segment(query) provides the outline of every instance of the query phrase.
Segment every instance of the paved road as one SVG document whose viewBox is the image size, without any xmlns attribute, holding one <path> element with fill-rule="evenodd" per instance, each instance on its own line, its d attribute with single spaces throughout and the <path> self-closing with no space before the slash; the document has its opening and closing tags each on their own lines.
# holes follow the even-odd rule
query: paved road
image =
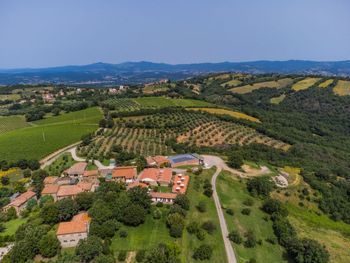
<svg viewBox="0 0 350 263">
<path fill-rule="evenodd" d="M 221 167 L 217 166 L 217 169 L 213 176 L 211 181 L 213 188 L 213 196 L 219 219 L 220 225 L 221 230 L 227 256 L 228 262 L 229 263 L 237 263 L 236 256 L 230 241 L 228 238 L 229 231 L 225 220 L 224 215 L 218 195 L 216 189 L 216 180 L 222 169 Z"/>
</svg>

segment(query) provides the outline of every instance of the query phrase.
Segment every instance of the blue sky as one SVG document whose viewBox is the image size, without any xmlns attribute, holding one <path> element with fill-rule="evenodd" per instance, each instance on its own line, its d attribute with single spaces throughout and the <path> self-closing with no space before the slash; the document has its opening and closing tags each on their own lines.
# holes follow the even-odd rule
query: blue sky
<svg viewBox="0 0 350 263">
<path fill-rule="evenodd" d="M 127 61 L 148 61 L 174 63 L 186 63 L 232 61 L 271 60 L 303 59 L 318 60 L 350 60 L 350 1 L 346 0 L 93 0 L 0 0 L 0 68 L 41 67 L 100 62 L 117 63 Z"/>
</svg>

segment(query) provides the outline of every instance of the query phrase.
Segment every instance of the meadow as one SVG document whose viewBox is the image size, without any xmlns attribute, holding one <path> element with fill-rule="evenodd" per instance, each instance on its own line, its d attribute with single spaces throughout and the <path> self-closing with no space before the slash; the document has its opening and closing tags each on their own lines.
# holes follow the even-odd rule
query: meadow
<svg viewBox="0 0 350 263">
<path fill-rule="evenodd" d="M 321 78 L 318 78 L 308 77 L 295 83 L 292 87 L 292 88 L 294 91 L 298 91 L 307 89 L 317 83 Z"/>
<path fill-rule="evenodd" d="M 277 105 L 281 103 L 286 97 L 286 95 L 284 94 L 281 95 L 277 97 L 274 97 L 270 99 L 270 103 L 273 104 Z"/>
<path fill-rule="evenodd" d="M 235 79 L 228 81 L 222 84 L 220 84 L 224 87 L 234 87 L 239 85 L 243 82 L 242 81 Z"/>
<path fill-rule="evenodd" d="M 21 98 L 20 94 L 0 94 L 0 101 L 7 100 L 19 100 Z"/>
<path fill-rule="evenodd" d="M 334 82 L 334 79 L 330 79 L 326 80 L 322 82 L 318 85 L 320 88 L 326 88 Z"/>
<path fill-rule="evenodd" d="M 242 86 L 233 88 L 229 90 L 231 91 L 238 94 L 244 94 L 249 93 L 255 90 L 257 90 L 263 88 L 283 88 L 293 83 L 293 79 L 291 78 L 285 78 L 274 81 L 270 81 L 260 82 L 252 84 Z"/>
<path fill-rule="evenodd" d="M 16 115 L 14 116 L 0 116 L 0 135 L 3 133 L 8 132 L 12 130 L 14 130 L 25 127 L 30 126 L 30 124 L 26 122 L 26 121 L 24 116 Z"/>
<path fill-rule="evenodd" d="M 260 209 L 262 201 L 251 197 L 246 189 L 245 182 L 233 177 L 229 172 L 224 171 L 218 176 L 217 183 L 217 190 L 223 209 L 231 209 L 235 212 L 233 216 L 225 213 L 225 218 L 229 231 L 237 230 L 243 237 L 247 231 L 252 230 L 255 234 L 258 240 L 262 241 L 261 245 L 257 245 L 253 248 L 247 248 L 242 244 L 232 244 L 237 255 L 238 263 L 247 263 L 252 257 L 259 262 L 288 262 L 283 256 L 284 250 L 280 245 L 267 242 L 266 238 L 275 238 L 272 227 L 272 222 L 264 219 L 267 215 Z M 250 215 L 244 215 L 240 212 L 244 208 L 249 208 L 251 211 Z M 243 203 L 249 199 L 254 200 L 254 204 L 248 207 Z"/>
<path fill-rule="evenodd" d="M 345 96 L 350 95 L 350 81 L 340 80 L 339 80 L 336 85 L 333 89 L 333 92 L 337 95 L 341 96 Z"/>
<path fill-rule="evenodd" d="M 260 123 L 260 120 L 252 116 L 250 116 L 244 113 L 230 110 L 217 108 L 188 108 L 191 110 L 196 110 L 208 112 L 213 114 L 226 115 L 239 119 L 242 119 L 254 122 L 256 122 Z"/>
<path fill-rule="evenodd" d="M 93 132 L 98 128 L 98 121 L 102 118 L 102 114 L 98 108 L 91 108 L 77 112 L 68 113 L 60 116 L 50 118 L 34 122 L 34 126 L 24 128 L 11 131 L 6 133 L 0 134 L 0 156 L 6 160 L 31 159 L 40 159 L 53 152 L 61 148 L 79 141 L 83 135 Z"/>
</svg>

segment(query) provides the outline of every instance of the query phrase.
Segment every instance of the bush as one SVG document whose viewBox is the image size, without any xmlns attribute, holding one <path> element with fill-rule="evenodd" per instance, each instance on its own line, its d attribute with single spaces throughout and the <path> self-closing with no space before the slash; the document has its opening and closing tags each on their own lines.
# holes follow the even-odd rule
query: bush
<svg viewBox="0 0 350 263">
<path fill-rule="evenodd" d="M 227 210 L 226 208 L 226 213 L 232 216 L 234 215 L 234 213 L 233 209 L 229 208 Z"/>
<path fill-rule="evenodd" d="M 272 191 L 274 187 L 274 183 L 272 182 L 271 181 L 269 177 L 265 176 L 261 177 L 256 177 L 252 179 L 247 182 L 247 188 L 250 193 L 255 196 L 260 196 L 265 197 L 269 196 L 270 192 Z"/>
<path fill-rule="evenodd" d="M 203 244 L 194 250 L 193 258 L 197 260 L 209 260 L 211 258 L 212 254 L 212 249 L 209 245 L 205 244 Z"/>
<path fill-rule="evenodd" d="M 174 201 L 174 205 L 175 204 L 179 205 L 182 209 L 187 210 L 189 210 L 190 206 L 190 201 L 187 196 L 183 194 L 178 194 L 180 195 L 177 195 Z"/>
<path fill-rule="evenodd" d="M 243 203 L 244 205 L 249 206 L 249 207 L 254 205 L 254 200 L 251 198 L 246 199 Z"/>
<path fill-rule="evenodd" d="M 198 211 L 202 213 L 206 212 L 207 208 L 206 210 L 206 203 L 204 201 L 200 201 L 196 207 Z"/>
<path fill-rule="evenodd" d="M 122 229 L 119 233 L 119 236 L 122 238 L 126 238 L 128 235 L 127 231 L 123 230 Z"/>
<path fill-rule="evenodd" d="M 56 255 L 59 251 L 61 247 L 60 243 L 56 236 L 57 235 L 50 234 L 46 234 L 48 235 L 43 236 L 40 241 L 39 244 L 39 250 L 41 255 L 47 258 L 50 258 Z"/>
<path fill-rule="evenodd" d="M 206 188 L 203 193 L 205 195 L 208 197 L 211 197 L 213 193 L 213 190 L 210 188 Z"/>
<path fill-rule="evenodd" d="M 256 237 L 253 231 L 251 230 L 250 230 L 245 234 L 246 240 L 244 243 L 244 246 L 248 248 L 252 248 L 256 246 L 257 242 Z"/>
<path fill-rule="evenodd" d="M 118 255 L 118 261 L 125 261 L 126 260 L 127 252 L 125 251 L 120 251 Z"/>
<path fill-rule="evenodd" d="M 245 209 L 242 209 L 241 213 L 244 215 L 250 215 L 251 211 L 251 209 L 247 208 L 243 208 Z"/>
<path fill-rule="evenodd" d="M 206 235 L 205 231 L 201 229 L 199 229 L 196 234 L 196 236 L 198 239 L 199 240 L 203 241 L 205 239 Z"/>
<path fill-rule="evenodd" d="M 237 244 L 241 244 L 242 242 L 243 241 L 241 236 L 238 231 L 234 230 L 235 231 L 231 231 L 228 236 L 229 239 L 233 242 Z"/>
<path fill-rule="evenodd" d="M 162 213 L 160 209 L 155 209 L 157 210 L 154 210 L 153 214 L 153 218 L 156 219 L 160 219 L 162 217 Z"/>
<path fill-rule="evenodd" d="M 137 252 L 136 257 L 136 262 L 142 262 L 144 260 L 145 256 L 145 251 L 143 250 L 141 250 Z"/>
<path fill-rule="evenodd" d="M 200 229 L 198 222 L 190 222 L 192 223 L 188 224 L 186 228 L 188 233 L 192 234 L 196 234 Z"/>
<path fill-rule="evenodd" d="M 208 234 L 212 234 L 216 229 L 216 228 L 215 224 L 211 221 L 207 221 L 202 224 L 202 228 L 208 232 Z"/>
</svg>

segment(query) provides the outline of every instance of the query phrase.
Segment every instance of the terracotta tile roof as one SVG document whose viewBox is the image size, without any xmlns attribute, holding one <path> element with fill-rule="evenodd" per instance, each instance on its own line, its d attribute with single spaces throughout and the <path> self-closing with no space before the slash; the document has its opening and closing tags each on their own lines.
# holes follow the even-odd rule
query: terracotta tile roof
<svg viewBox="0 0 350 263">
<path fill-rule="evenodd" d="M 58 177 L 53 176 L 49 176 L 44 179 L 44 184 L 52 184 L 56 183 L 56 182 L 58 179 Z"/>
<path fill-rule="evenodd" d="M 131 179 L 136 178 L 137 174 L 137 172 L 136 167 L 132 166 L 127 166 L 123 167 L 118 167 L 113 169 L 112 176 L 114 178 L 120 178 Z"/>
<path fill-rule="evenodd" d="M 80 182 L 76 185 L 79 187 L 84 191 L 91 191 L 93 184 L 89 182 Z"/>
<path fill-rule="evenodd" d="M 169 160 L 164 156 L 150 156 L 146 158 L 147 164 L 150 165 L 161 165 L 165 163 L 169 163 Z"/>
<path fill-rule="evenodd" d="M 127 188 L 129 189 L 134 187 L 138 187 L 138 186 L 142 188 L 147 188 L 148 186 L 147 184 L 140 182 L 133 182 L 129 184 L 128 184 Z"/>
<path fill-rule="evenodd" d="M 183 194 L 186 193 L 189 181 L 189 176 L 183 175 L 177 174 L 179 175 L 176 175 L 172 189 L 172 192 L 175 193 L 179 193 Z"/>
<path fill-rule="evenodd" d="M 162 198 L 175 199 L 177 195 L 176 193 L 169 193 L 155 192 L 151 192 L 150 194 L 151 198 Z"/>
<path fill-rule="evenodd" d="M 83 192 L 82 188 L 76 185 L 63 185 L 61 186 L 60 186 L 58 191 L 57 194 L 58 197 L 62 197 L 75 196 L 80 193 Z"/>
<path fill-rule="evenodd" d="M 83 176 L 85 177 L 98 176 L 99 172 L 98 170 L 91 170 L 89 171 L 84 171 Z"/>
<path fill-rule="evenodd" d="M 64 235 L 78 233 L 83 233 L 88 232 L 88 225 L 91 219 L 90 218 L 86 212 L 84 212 L 74 216 L 72 220 L 69 222 L 60 222 L 56 233 L 58 235 Z"/>
<path fill-rule="evenodd" d="M 139 180 L 144 181 L 150 181 L 150 180 L 162 183 L 170 183 L 172 176 L 172 169 L 170 168 L 159 169 L 157 168 L 146 168 L 148 169 L 144 169 L 139 177 Z"/>
<path fill-rule="evenodd" d="M 20 207 L 22 205 L 32 198 L 35 197 L 36 194 L 32 191 L 30 190 L 22 194 L 13 200 L 9 205 L 12 206 Z"/>
<path fill-rule="evenodd" d="M 78 162 L 80 163 L 76 163 L 68 169 L 63 172 L 67 174 L 69 175 L 82 174 L 83 174 L 87 166 L 87 163 L 85 162 Z"/>
<path fill-rule="evenodd" d="M 49 194 L 57 194 L 58 191 L 60 186 L 59 185 L 49 184 L 47 185 L 45 185 L 45 186 L 41 193 L 42 195 Z"/>
<path fill-rule="evenodd" d="M 100 172 L 101 176 L 107 176 L 108 174 L 112 174 L 113 170 L 114 169 L 107 168 L 105 169 L 99 169 L 99 174 Z"/>
</svg>

